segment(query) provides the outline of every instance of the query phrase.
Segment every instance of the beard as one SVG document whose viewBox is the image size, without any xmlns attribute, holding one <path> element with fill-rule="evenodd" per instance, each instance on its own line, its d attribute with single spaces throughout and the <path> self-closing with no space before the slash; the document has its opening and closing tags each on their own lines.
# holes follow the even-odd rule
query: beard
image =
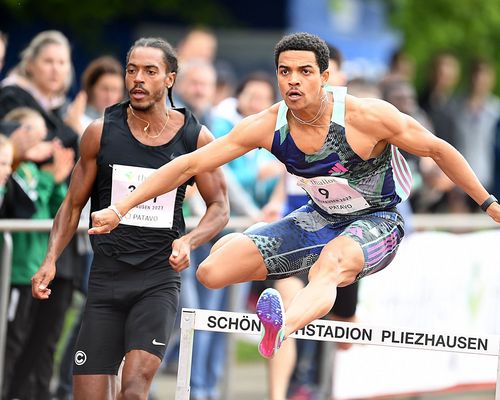
<svg viewBox="0 0 500 400">
<path fill-rule="evenodd" d="M 164 98 L 166 89 L 164 88 L 161 90 L 159 90 L 151 93 L 151 98 L 149 101 L 145 102 L 137 102 L 133 100 L 134 99 L 130 97 L 130 103 L 133 109 L 138 111 L 142 111 L 143 112 L 148 111 L 155 107 L 157 103 L 160 103 Z"/>
</svg>

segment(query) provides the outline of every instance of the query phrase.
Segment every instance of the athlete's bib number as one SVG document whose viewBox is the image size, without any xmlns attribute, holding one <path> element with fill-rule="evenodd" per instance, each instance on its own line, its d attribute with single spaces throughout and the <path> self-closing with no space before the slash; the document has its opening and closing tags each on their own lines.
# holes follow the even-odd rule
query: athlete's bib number
<svg viewBox="0 0 500 400">
<path fill-rule="evenodd" d="M 315 203 L 322 209 L 330 214 L 346 214 L 362 210 L 371 206 L 369 204 L 358 191 L 349 186 L 348 182 L 345 178 L 331 177 L 319 177 L 307 179 L 308 178 L 298 177 L 297 185 L 305 189 Z"/>
<path fill-rule="evenodd" d="M 133 208 L 125 215 L 120 223 L 126 225 L 156 228 L 171 228 L 173 224 L 174 207 L 177 189 L 172 190 L 172 191 L 145 202 Z M 115 164 L 113 167 L 111 196 L 111 205 L 121 200 L 134 190 L 151 174 L 156 171 L 155 169 L 120 165 Z"/>
</svg>

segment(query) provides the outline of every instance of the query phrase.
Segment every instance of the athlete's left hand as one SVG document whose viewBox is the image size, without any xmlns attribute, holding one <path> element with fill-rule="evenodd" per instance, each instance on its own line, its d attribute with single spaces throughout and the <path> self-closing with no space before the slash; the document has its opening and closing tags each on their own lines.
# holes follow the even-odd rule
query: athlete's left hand
<svg viewBox="0 0 500 400">
<path fill-rule="evenodd" d="M 500 223 L 500 204 L 496 202 L 494 203 L 493 203 L 488 207 L 486 211 L 489 216 L 495 221 L 498 223 Z"/>
<path fill-rule="evenodd" d="M 170 264 L 175 271 L 180 272 L 185 269 L 189 267 L 190 259 L 191 244 L 189 240 L 184 236 L 178 239 L 174 240 L 172 244 L 172 253 L 169 259 Z"/>
</svg>

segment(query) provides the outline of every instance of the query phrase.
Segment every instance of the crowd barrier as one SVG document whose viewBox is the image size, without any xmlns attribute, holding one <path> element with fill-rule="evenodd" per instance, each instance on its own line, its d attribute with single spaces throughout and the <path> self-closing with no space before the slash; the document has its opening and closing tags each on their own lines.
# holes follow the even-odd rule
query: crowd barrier
<svg viewBox="0 0 500 400">
<path fill-rule="evenodd" d="M 52 220 L 0 220 L 0 232 L 3 232 L 3 245 L 0 268 L 0 387 L 2 387 L 3 372 L 5 367 L 4 363 L 5 345 L 5 341 L 7 326 L 7 310 L 10 287 L 11 264 L 12 254 L 12 240 L 11 233 L 16 232 L 49 232 L 52 226 Z M 452 215 L 415 215 L 413 222 L 414 229 L 419 230 L 434 230 L 471 231 L 494 228 L 498 226 L 487 216 L 483 214 L 454 214 Z M 252 220 L 242 217 L 232 217 L 226 228 L 235 231 L 242 231 L 254 223 Z M 194 218 L 186 218 L 186 228 L 189 230 L 196 226 L 198 219 Z M 87 224 L 81 223 L 78 227 L 77 231 L 84 234 L 88 228 Z M 500 400 L 499 390 L 497 386 L 497 395 L 496 400 Z M 230 355 L 230 364 L 232 356 Z"/>
</svg>

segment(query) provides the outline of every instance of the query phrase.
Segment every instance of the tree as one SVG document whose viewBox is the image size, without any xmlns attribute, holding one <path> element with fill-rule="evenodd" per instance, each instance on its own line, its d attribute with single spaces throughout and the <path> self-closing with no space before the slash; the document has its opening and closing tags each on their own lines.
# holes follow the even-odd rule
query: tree
<svg viewBox="0 0 500 400">
<path fill-rule="evenodd" d="M 187 25 L 212 25 L 225 26 L 232 23 L 236 23 L 227 8 L 223 7 L 215 0 L 190 0 L 189 5 L 184 0 L 144 0 L 133 2 L 122 0 L 86 0 L 78 2 L 71 0 L 3 0 L 3 7 L 11 14 L 14 20 L 30 24 L 42 20 L 54 26 L 69 28 L 80 36 L 90 41 L 99 43 L 102 38 L 102 28 L 108 24 L 119 21 L 135 21 L 148 18 L 166 21 L 171 20 Z"/>
<path fill-rule="evenodd" d="M 395 27 L 401 30 L 404 38 L 404 50 L 417 61 L 417 71 L 425 71 L 429 61 L 433 54 L 441 50 L 450 50 L 456 54 L 465 67 L 472 60 L 476 58 L 485 58 L 493 63 L 497 72 L 497 76 L 500 77 L 500 47 L 498 43 L 500 36 L 500 2 L 496 0 L 434 0 L 430 1 L 414 0 L 390 0 L 390 10 L 391 20 Z M 500 79 L 497 79 L 496 93 L 500 93 Z M 417 84 L 423 80 L 424 76 L 418 75 Z"/>
</svg>

